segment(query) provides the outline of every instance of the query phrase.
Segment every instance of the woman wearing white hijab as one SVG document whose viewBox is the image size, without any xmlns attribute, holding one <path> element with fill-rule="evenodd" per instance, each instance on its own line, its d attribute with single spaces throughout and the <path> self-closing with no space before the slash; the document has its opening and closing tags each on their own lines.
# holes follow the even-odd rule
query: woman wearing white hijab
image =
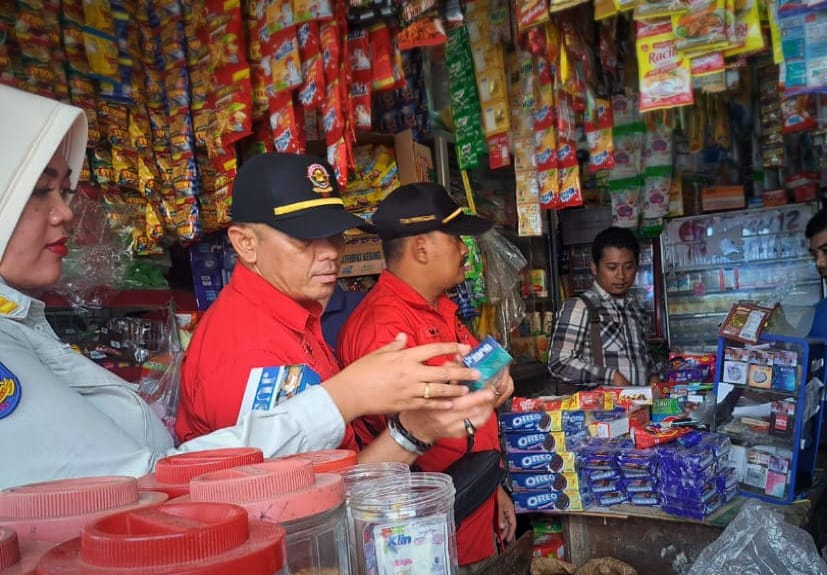
<svg viewBox="0 0 827 575">
<path fill-rule="evenodd" d="M 404 338 L 356 362 L 332 378 L 267 411 L 252 411 L 237 425 L 194 439 L 176 448 L 164 425 L 131 385 L 61 343 L 46 320 L 43 303 L 31 296 L 59 280 L 72 213 L 69 203 L 83 163 L 87 138 L 87 120 L 81 109 L 0 85 L 0 459 L 0 488 L 51 479 L 112 474 L 139 476 L 151 471 L 157 458 L 178 452 L 221 447 L 255 446 L 269 456 L 335 448 L 344 436 L 345 416 L 327 391 L 336 389 L 338 397 L 349 393 L 354 404 L 347 412 L 347 420 L 363 415 L 398 412 L 404 409 L 426 409 L 440 429 L 457 422 L 460 432 L 465 416 L 481 426 L 494 400 L 476 392 L 453 402 L 450 398 L 465 394 L 466 387 L 437 383 L 476 379 L 478 372 L 460 367 L 428 367 L 421 363 L 432 357 L 469 351 L 459 344 L 435 344 L 406 350 Z M 364 382 L 371 382 L 365 397 L 355 397 L 352 390 L 365 388 Z M 432 399 L 422 399 L 422 389 L 431 389 Z"/>
</svg>

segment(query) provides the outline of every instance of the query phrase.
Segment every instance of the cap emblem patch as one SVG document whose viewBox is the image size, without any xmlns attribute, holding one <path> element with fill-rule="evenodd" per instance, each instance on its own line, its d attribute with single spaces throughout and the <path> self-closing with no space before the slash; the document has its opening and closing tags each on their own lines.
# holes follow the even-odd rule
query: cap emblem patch
<svg viewBox="0 0 827 575">
<path fill-rule="evenodd" d="M 330 176 L 327 170 L 322 164 L 315 163 L 308 166 L 307 171 L 307 177 L 311 184 L 313 192 L 320 194 L 324 197 L 328 197 L 333 190 L 331 183 Z"/>
</svg>

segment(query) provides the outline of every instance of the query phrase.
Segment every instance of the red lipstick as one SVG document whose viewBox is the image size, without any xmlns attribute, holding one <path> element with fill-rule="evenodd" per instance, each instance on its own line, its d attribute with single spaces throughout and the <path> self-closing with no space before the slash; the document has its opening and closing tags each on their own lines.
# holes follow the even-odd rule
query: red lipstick
<svg viewBox="0 0 827 575">
<path fill-rule="evenodd" d="M 60 257 L 65 257 L 68 253 L 68 249 L 66 245 L 67 241 L 67 237 L 63 237 L 56 241 L 46 245 L 46 249 L 51 251 Z"/>
</svg>

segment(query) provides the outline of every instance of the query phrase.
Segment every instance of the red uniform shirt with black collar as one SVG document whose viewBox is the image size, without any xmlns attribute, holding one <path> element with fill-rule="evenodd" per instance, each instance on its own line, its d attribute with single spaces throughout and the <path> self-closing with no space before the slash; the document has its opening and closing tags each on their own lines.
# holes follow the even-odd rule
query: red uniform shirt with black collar
<svg viewBox="0 0 827 575">
<path fill-rule="evenodd" d="M 235 425 L 250 372 L 254 368 L 305 363 L 320 375 L 322 382 L 339 372 L 338 362 L 323 338 L 320 322 L 321 306 L 314 302 L 303 305 L 282 294 L 254 272 L 239 264 L 235 267 L 230 281 L 200 321 L 183 361 L 181 380 L 181 394 L 175 430 L 179 440 L 185 441 L 228 426 Z M 352 427 L 346 425 L 342 448 L 357 449 Z"/>
<path fill-rule="evenodd" d="M 439 342 L 460 342 L 475 346 L 478 342 L 456 315 L 457 307 L 447 296 L 440 297 L 436 310 L 416 291 L 386 269 L 380 276 L 377 283 L 347 320 L 339 336 L 338 354 L 344 366 L 391 341 L 400 331 L 408 334 L 408 346 Z M 496 519 L 496 494 L 463 522 L 457 534 L 459 565 L 473 564 L 494 554 L 493 530 Z M 466 453 L 467 441 L 464 437 L 438 440 L 416 463 L 425 471 L 443 471 Z M 473 451 L 499 450 L 498 427 L 493 410 L 490 418 L 477 430 Z M 371 442 L 387 425 L 384 417 L 370 416 L 353 421 L 353 428 L 363 446 Z M 437 365 L 445 362 L 443 357 L 429 362 Z"/>
</svg>

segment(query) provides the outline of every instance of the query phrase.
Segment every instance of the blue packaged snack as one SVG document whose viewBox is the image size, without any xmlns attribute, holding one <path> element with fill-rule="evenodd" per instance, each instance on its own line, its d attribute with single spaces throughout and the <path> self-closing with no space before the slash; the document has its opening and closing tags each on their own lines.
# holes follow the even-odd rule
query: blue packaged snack
<svg viewBox="0 0 827 575">
<path fill-rule="evenodd" d="M 582 510 L 591 505 L 592 501 L 591 497 L 588 493 L 582 494 L 576 491 L 527 491 L 513 493 L 513 501 L 515 509 L 518 513 L 523 512 L 549 511 Z"/>
<path fill-rule="evenodd" d="M 620 473 L 621 477 L 625 480 L 646 479 L 655 477 L 655 473 L 650 473 L 649 471 L 635 470 L 631 470 L 620 468 Z"/>
<path fill-rule="evenodd" d="M 629 498 L 629 502 L 634 505 L 643 506 L 656 506 L 661 505 L 661 497 L 656 493 L 634 493 Z"/>
<path fill-rule="evenodd" d="M 562 431 L 572 433 L 583 431 L 587 429 L 586 420 L 586 415 L 584 411 L 537 411 L 501 413 L 499 417 L 500 427 L 503 432 Z"/>
<path fill-rule="evenodd" d="M 575 458 L 574 453 L 568 452 L 559 453 L 555 452 L 509 452 L 507 455 L 508 466 L 510 471 L 532 471 L 557 473 L 564 472 L 575 472 Z"/>
<path fill-rule="evenodd" d="M 591 483 L 599 481 L 620 479 L 620 472 L 615 468 L 610 468 L 606 469 L 590 470 L 586 469 L 583 472 L 589 483 Z"/>
<path fill-rule="evenodd" d="M 660 488 L 660 493 L 665 497 L 681 501 L 688 504 L 705 502 L 710 500 L 719 494 L 716 481 L 710 481 L 701 488 L 687 487 L 671 483 L 663 483 Z"/>
<path fill-rule="evenodd" d="M 507 432 L 551 431 L 551 418 L 549 414 L 543 411 L 533 411 L 531 412 L 524 412 L 504 413 L 499 416 L 500 426 L 502 431 Z"/>
<path fill-rule="evenodd" d="M 616 479 L 602 479 L 594 481 L 589 481 L 589 486 L 593 494 L 599 497 L 601 494 L 615 492 L 620 490 L 620 486 L 619 479 L 615 478 Z"/>
<path fill-rule="evenodd" d="M 655 492 L 657 489 L 657 482 L 649 477 L 648 479 L 632 479 L 630 480 L 626 479 L 622 480 L 620 484 L 624 492 L 630 495 L 637 493 L 644 493 Z"/>
<path fill-rule="evenodd" d="M 617 454 L 617 459 L 618 465 L 624 473 L 631 472 L 641 472 L 649 474 L 653 474 L 657 471 L 658 457 L 658 453 L 656 449 L 635 449 L 631 450 L 623 450 Z"/>
<path fill-rule="evenodd" d="M 608 493 L 595 494 L 595 502 L 601 506 L 609 506 L 626 502 L 627 498 L 624 492 L 618 491 L 606 492 Z"/>
<path fill-rule="evenodd" d="M 702 472 L 715 463 L 717 459 L 713 452 L 700 443 L 692 447 L 683 447 L 679 445 L 673 444 L 662 446 L 659 450 L 659 465 L 663 468 L 669 469 L 676 473 L 685 472 L 689 474 L 697 474 Z"/>
<path fill-rule="evenodd" d="M 513 491 L 535 491 L 546 490 L 561 491 L 569 488 L 574 489 L 579 488 L 579 479 L 575 473 L 534 473 L 516 472 L 511 474 L 511 484 Z"/>
<path fill-rule="evenodd" d="M 667 513 L 678 516 L 700 520 L 702 520 L 715 511 L 723 504 L 724 500 L 722 494 L 716 494 L 713 498 L 701 503 L 690 503 L 680 500 L 676 500 L 668 497 L 664 497 L 662 505 L 662 510 Z"/>
<path fill-rule="evenodd" d="M 566 438 L 564 433 L 558 432 L 510 433 L 505 433 L 505 445 L 507 451 L 542 451 L 547 452 L 566 451 Z"/>
<path fill-rule="evenodd" d="M 706 469 L 696 474 L 692 474 L 686 473 L 680 470 L 676 471 L 667 468 L 661 467 L 658 474 L 661 483 L 665 484 L 674 485 L 690 489 L 701 489 L 710 481 L 714 480 L 717 474 L 714 468 L 711 466 Z"/>
<path fill-rule="evenodd" d="M 481 389 L 487 384 L 492 383 L 501 371 L 511 363 L 512 358 L 504 348 L 492 337 L 488 336 L 478 344 L 479 345 L 463 358 L 463 363 L 468 367 L 473 368 L 479 371 L 481 375 L 480 379 L 476 381 L 466 383 L 470 389 L 475 390 Z"/>
</svg>

